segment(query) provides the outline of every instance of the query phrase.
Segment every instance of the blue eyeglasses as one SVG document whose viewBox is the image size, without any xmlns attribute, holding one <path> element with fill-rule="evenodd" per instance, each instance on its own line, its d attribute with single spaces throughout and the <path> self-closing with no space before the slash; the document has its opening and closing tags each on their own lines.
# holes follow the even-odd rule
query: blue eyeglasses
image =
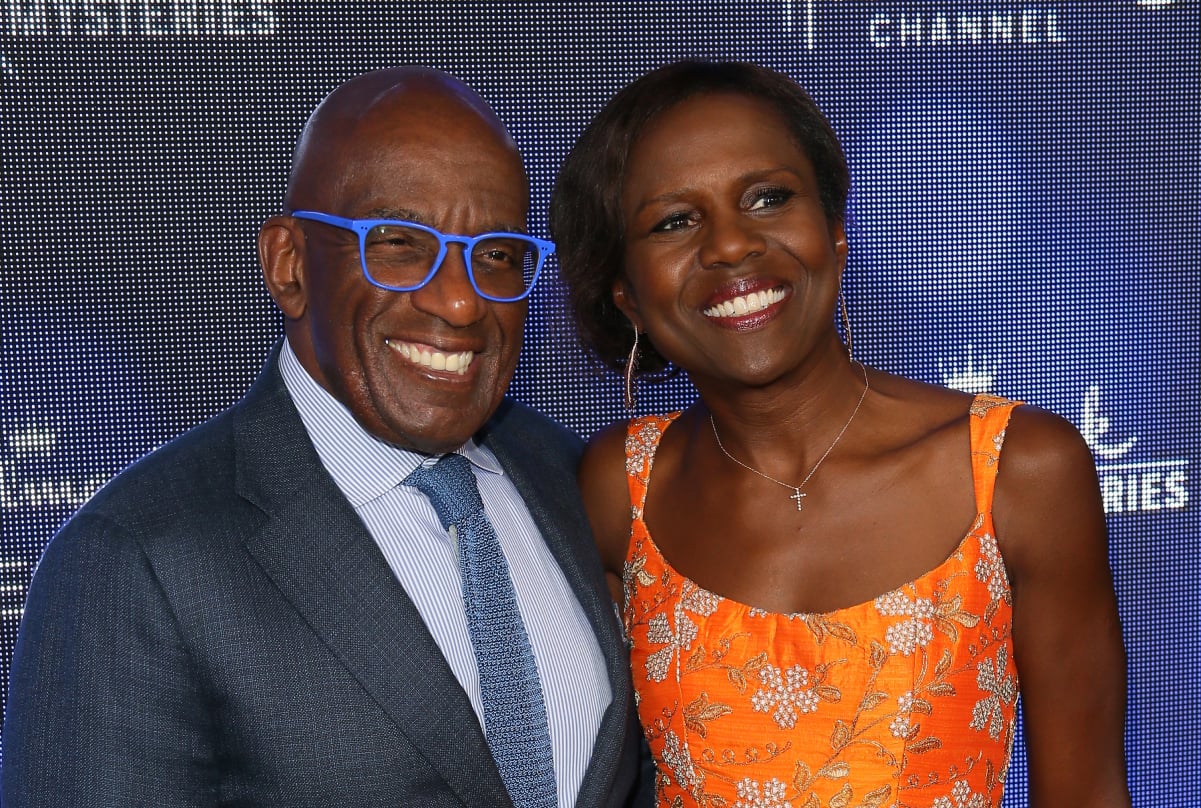
<svg viewBox="0 0 1201 808">
<path fill-rule="evenodd" d="M 353 232 L 358 235 L 362 268 L 365 278 L 376 287 L 399 292 L 412 292 L 428 284 L 440 269 L 447 252 L 447 245 L 453 243 L 462 245 L 468 277 L 476 293 L 488 300 L 500 302 L 516 302 L 527 297 L 537 280 L 548 256 L 554 252 L 556 246 L 552 242 L 517 233 L 493 232 L 472 236 L 443 233 L 430 227 L 409 221 L 381 219 L 351 219 L 313 211 L 299 210 L 289 214 L 296 218 L 315 221 Z"/>
</svg>

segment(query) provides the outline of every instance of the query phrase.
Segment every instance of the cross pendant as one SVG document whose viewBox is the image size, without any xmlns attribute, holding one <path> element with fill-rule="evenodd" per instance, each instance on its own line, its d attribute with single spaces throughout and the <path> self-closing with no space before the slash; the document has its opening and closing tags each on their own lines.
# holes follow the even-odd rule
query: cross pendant
<svg viewBox="0 0 1201 808">
<path fill-rule="evenodd" d="M 794 493 L 789 498 L 795 501 L 799 513 L 802 509 L 802 499 L 808 495 L 801 492 L 799 488 L 794 488 Z"/>
</svg>

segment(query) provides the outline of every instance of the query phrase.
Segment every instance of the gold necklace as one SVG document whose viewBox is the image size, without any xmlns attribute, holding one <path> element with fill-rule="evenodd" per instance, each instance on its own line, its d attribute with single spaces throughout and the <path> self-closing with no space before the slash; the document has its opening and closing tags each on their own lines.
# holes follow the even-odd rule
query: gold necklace
<svg viewBox="0 0 1201 808">
<path fill-rule="evenodd" d="M 793 491 L 789 498 L 795 501 L 798 513 L 802 510 L 802 499 L 807 496 L 801 489 L 807 484 L 841 439 L 858 413 L 870 387 L 866 368 L 859 362 L 855 362 L 860 368 L 864 375 L 865 387 L 850 416 L 829 446 L 806 475 L 799 485 L 791 485 L 750 466 L 733 456 L 724 446 L 719 436 L 713 415 L 710 413 L 710 422 L 716 442 L 719 448 L 726 457 L 743 468 L 761 477 Z"/>
</svg>

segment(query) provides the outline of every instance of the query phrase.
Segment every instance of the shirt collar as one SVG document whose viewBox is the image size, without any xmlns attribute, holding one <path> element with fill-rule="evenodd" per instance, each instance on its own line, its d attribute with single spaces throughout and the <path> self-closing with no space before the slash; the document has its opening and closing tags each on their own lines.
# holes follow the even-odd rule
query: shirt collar
<svg viewBox="0 0 1201 808">
<path fill-rule="evenodd" d="M 431 465 L 441 457 L 403 449 L 373 436 L 361 426 L 346 407 L 317 383 L 302 365 L 285 339 L 280 355 L 279 366 L 282 377 L 322 463 L 352 506 L 358 507 L 375 499 L 399 485 L 421 464 Z M 477 468 L 494 474 L 503 474 L 503 470 L 496 458 L 488 449 L 469 440 L 455 452 L 464 456 Z"/>
</svg>

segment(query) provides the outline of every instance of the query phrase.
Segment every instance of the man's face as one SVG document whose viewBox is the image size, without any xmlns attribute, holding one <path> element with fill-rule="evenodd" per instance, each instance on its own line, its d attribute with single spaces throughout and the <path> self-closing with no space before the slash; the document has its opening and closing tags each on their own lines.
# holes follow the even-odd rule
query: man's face
<svg viewBox="0 0 1201 808">
<path fill-rule="evenodd" d="M 483 425 L 501 401 L 514 371 L 521 343 L 526 302 L 504 303 L 480 299 L 469 282 L 461 248 L 452 244 L 441 267 L 427 286 L 405 294 L 373 287 L 362 275 L 356 234 L 309 220 L 300 224 L 305 308 L 301 317 L 288 323 L 289 341 L 311 375 L 349 409 L 361 425 L 376 437 L 406 448 L 432 453 L 455 450 Z M 448 233 L 472 235 L 490 231 L 524 231 L 529 189 L 513 145 L 473 110 L 435 96 L 419 96 L 372 111 L 327 151 L 320 170 L 328 175 L 313 198 L 321 212 L 352 218 L 393 218 L 415 221 Z"/>
</svg>

